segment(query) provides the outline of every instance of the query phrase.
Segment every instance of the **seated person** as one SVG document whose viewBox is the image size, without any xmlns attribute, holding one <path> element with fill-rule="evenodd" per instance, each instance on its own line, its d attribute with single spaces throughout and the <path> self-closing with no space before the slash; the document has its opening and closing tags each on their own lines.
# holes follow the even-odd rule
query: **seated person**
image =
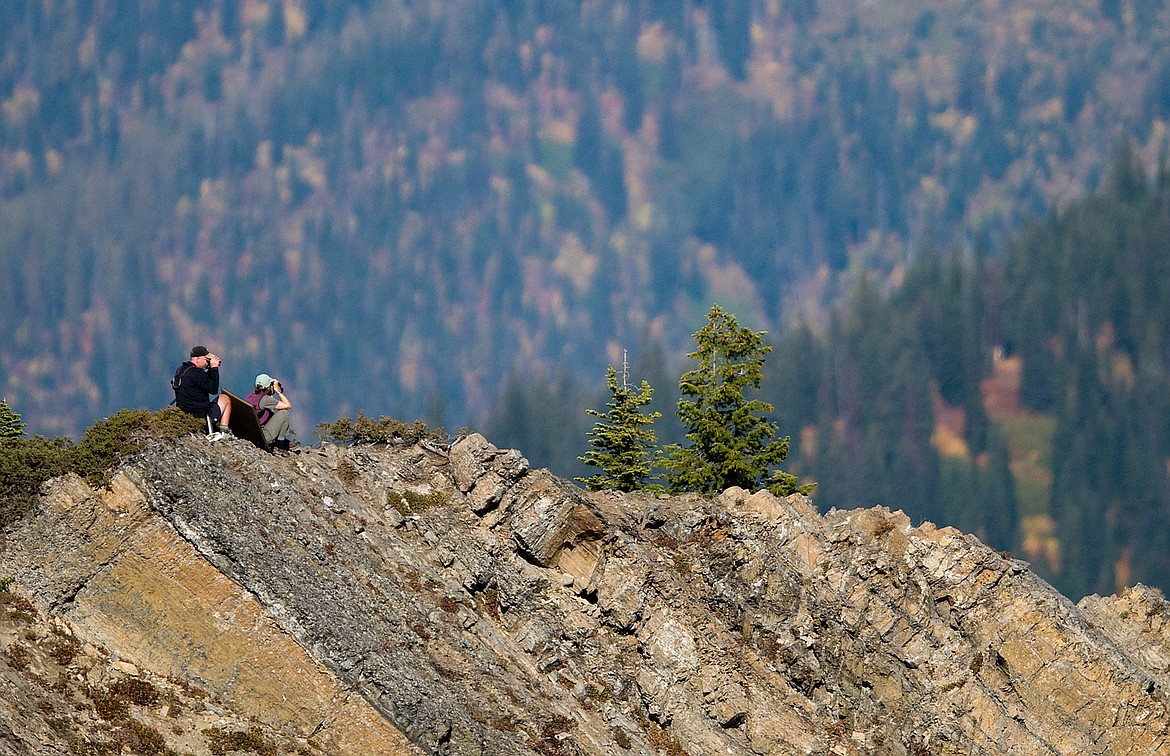
<svg viewBox="0 0 1170 756">
<path fill-rule="evenodd" d="M 219 426 L 219 431 L 228 431 L 228 426 L 231 408 L 230 399 L 221 393 L 216 400 L 210 396 L 219 393 L 219 378 L 220 358 L 201 345 L 191 348 L 189 360 L 183 362 L 176 371 L 172 381 L 176 405 L 189 414 L 202 418 L 208 418 Z M 217 432 L 213 441 L 223 436 Z"/>
<path fill-rule="evenodd" d="M 290 428 L 289 410 L 292 404 L 283 393 L 281 383 L 264 372 L 256 376 L 253 391 L 244 399 L 256 409 L 257 417 L 264 437 L 269 446 L 274 448 L 289 449 L 292 443 L 285 437 Z"/>
</svg>

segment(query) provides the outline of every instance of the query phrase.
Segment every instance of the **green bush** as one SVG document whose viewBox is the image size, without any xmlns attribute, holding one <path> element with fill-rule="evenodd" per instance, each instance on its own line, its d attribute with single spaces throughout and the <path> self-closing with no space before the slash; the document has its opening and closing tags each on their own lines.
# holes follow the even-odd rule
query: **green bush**
<svg viewBox="0 0 1170 756">
<path fill-rule="evenodd" d="M 97 422 L 85 431 L 77 450 L 77 458 L 73 471 L 86 478 L 91 484 L 99 486 L 108 485 L 110 472 L 126 459 L 142 449 L 148 439 L 163 440 L 202 431 L 202 421 L 172 406 L 157 412 L 142 410 L 121 410 L 113 415 Z"/>
<path fill-rule="evenodd" d="M 49 479 L 70 471 L 77 448 L 68 438 L 48 439 L 37 435 L 31 439 L 7 439 L 0 442 L 0 526 L 5 525 L 27 510 L 35 502 L 42 484 Z"/>
<path fill-rule="evenodd" d="M 21 437 L 0 437 L 0 526 L 7 524 L 24 512 L 36 501 L 42 485 L 49 479 L 71 472 L 78 473 L 94 486 L 109 485 L 111 471 L 128 458 L 142 449 L 148 439 L 163 440 L 201 431 L 201 421 L 175 408 L 170 407 L 158 412 L 143 410 L 122 410 L 96 423 L 86 430 L 79 444 L 67 438 Z"/>
<path fill-rule="evenodd" d="M 445 444 L 449 441 L 446 431 L 441 428 L 433 429 L 420 420 L 408 424 L 400 420 L 384 416 L 377 419 L 370 418 L 359 412 L 356 419 L 343 418 L 330 423 L 326 422 L 317 425 L 317 434 L 323 441 L 343 445 L 364 443 L 369 444 L 402 444 L 411 445 L 425 440 Z"/>
</svg>

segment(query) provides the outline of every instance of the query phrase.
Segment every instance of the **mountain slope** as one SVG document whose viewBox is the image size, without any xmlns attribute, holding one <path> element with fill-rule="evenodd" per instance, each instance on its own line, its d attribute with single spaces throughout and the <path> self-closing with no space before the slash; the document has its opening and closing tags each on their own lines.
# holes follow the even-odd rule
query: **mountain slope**
<svg viewBox="0 0 1170 756">
<path fill-rule="evenodd" d="M 0 574 L 13 577 L 12 590 L 86 642 L 120 660 L 129 679 L 182 681 L 253 715 L 258 734 L 280 731 L 312 752 L 485 754 L 654 753 L 855 753 L 1154 752 L 1166 747 L 1168 682 L 1160 595 L 1142 589 L 1077 608 L 1027 569 L 952 529 L 912 528 L 904 515 L 879 509 L 818 513 L 804 500 L 730 490 L 712 500 L 586 493 L 471 434 L 445 449 L 429 446 L 322 448 L 274 458 L 236 440 L 209 445 L 199 436 L 153 445 L 119 470 L 109 491 L 96 491 L 68 476 L 50 486 L 38 511 L 4 533 Z M 65 741 L 33 728 L 36 700 L 13 700 L 0 743 L 32 753 L 51 753 Z M 15 642 L 6 637 L 9 676 Z"/>
</svg>

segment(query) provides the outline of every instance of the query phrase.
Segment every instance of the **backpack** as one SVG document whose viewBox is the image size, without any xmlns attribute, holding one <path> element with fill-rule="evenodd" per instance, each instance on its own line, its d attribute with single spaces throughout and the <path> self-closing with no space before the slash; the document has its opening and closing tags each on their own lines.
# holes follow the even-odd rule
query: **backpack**
<svg viewBox="0 0 1170 756">
<path fill-rule="evenodd" d="M 177 393 L 182 383 L 183 376 L 191 369 L 195 367 L 192 363 L 184 370 L 182 364 L 176 371 L 170 382 L 171 387 L 176 393 L 176 397 L 172 399 L 171 404 L 175 404 L 177 401 Z"/>
<path fill-rule="evenodd" d="M 254 409 L 256 413 L 258 424 L 262 427 L 274 413 L 274 412 L 267 408 L 261 409 L 260 404 L 261 399 L 266 395 L 253 390 L 245 399 Z"/>
</svg>

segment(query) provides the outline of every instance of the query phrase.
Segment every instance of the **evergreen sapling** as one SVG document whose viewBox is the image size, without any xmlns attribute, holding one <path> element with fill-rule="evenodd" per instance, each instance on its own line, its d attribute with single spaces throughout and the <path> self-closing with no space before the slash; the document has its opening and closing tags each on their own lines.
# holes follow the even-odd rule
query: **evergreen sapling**
<svg viewBox="0 0 1170 756">
<path fill-rule="evenodd" d="M 594 448 L 578 459 L 588 465 L 600 468 L 601 472 L 589 478 L 576 478 L 590 490 L 615 489 L 620 491 L 649 490 L 661 490 L 661 486 L 648 483 L 661 459 L 652 423 L 662 415 L 657 412 L 646 414 L 641 409 L 652 401 L 652 388 L 644 379 L 637 391 L 628 385 L 624 364 L 622 383 L 618 383 L 615 369 L 611 364 L 607 372 L 607 385 L 612 395 L 606 413 L 588 409 L 588 413 L 599 419 L 590 433 L 589 444 Z"/>
</svg>

